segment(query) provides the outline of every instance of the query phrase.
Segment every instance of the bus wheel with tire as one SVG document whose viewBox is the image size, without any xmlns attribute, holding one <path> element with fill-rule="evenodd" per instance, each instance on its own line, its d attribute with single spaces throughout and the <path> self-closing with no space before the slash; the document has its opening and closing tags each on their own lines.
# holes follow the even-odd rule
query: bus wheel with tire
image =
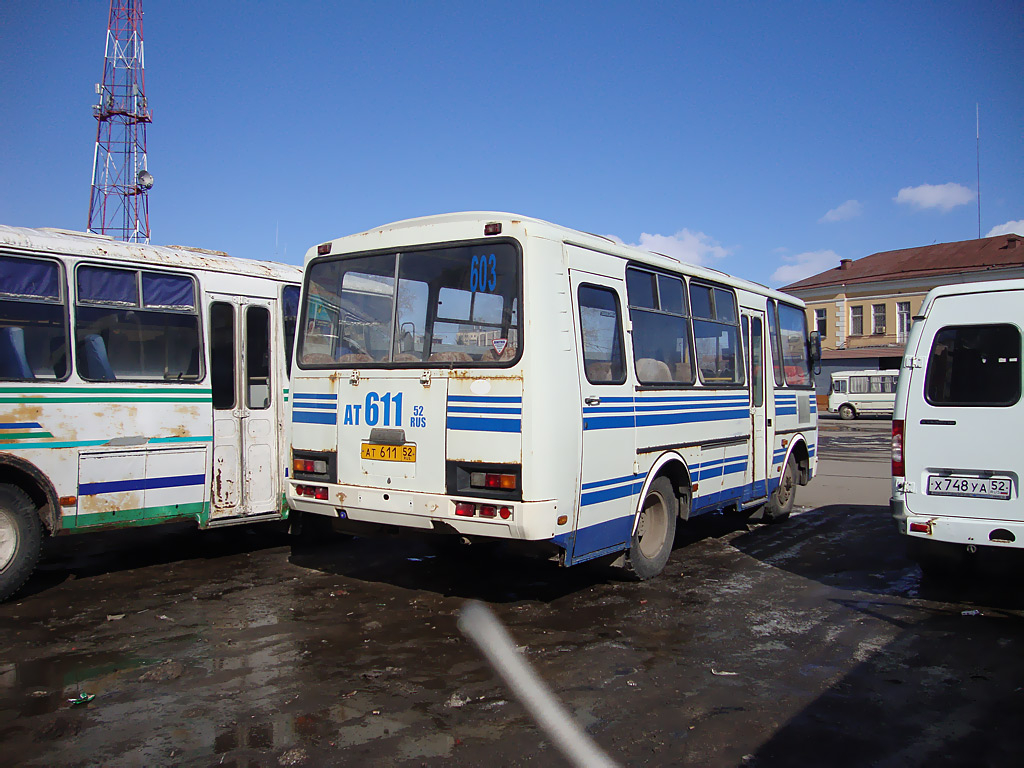
<svg viewBox="0 0 1024 768">
<path fill-rule="evenodd" d="M 5 600 L 12 595 L 27 581 L 39 560 L 42 538 L 42 525 L 34 505 L 28 495 L 14 484 L 0 484 L 0 601 Z"/>
<path fill-rule="evenodd" d="M 678 509 L 678 500 L 672 483 L 666 476 L 660 476 L 653 481 L 643 501 L 638 520 L 632 536 L 627 559 L 630 570 L 641 580 L 653 578 L 663 570 L 673 547 Z"/>
<path fill-rule="evenodd" d="M 792 454 L 787 460 L 781 476 L 779 485 L 772 493 L 768 501 L 764 506 L 760 520 L 765 523 L 777 523 L 788 519 L 793 508 L 795 499 L 797 480 L 797 473 L 795 461 Z"/>
<path fill-rule="evenodd" d="M 843 404 L 839 409 L 839 415 L 842 420 L 852 420 L 856 418 L 856 411 L 850 404 Z"/>
</svg>

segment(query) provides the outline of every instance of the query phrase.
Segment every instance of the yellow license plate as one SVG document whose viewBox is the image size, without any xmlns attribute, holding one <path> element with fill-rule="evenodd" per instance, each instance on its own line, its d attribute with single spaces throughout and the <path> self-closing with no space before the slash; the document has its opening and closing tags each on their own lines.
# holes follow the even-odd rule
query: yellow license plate
<svg viewBox="0 0 1024 768">
<path fill-rule="evenodd" d="M 364 443 L 361 447 L 361 458 L 370 460 L 408 462 L 416 462 L 416 445 L 385 445 Z"/>
</svg>

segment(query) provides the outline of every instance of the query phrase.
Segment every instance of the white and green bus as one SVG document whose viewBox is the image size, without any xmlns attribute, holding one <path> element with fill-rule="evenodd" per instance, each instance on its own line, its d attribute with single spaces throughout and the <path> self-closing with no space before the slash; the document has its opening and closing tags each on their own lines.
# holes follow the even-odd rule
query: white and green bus
<svg viewBox="0 0 1024 768">
<path fill-rule="evenodd" d="M 288 376 L 301 273 L 298 267 L 239 258 L 199 249 L 128 244 L 93 234 L 0 226 L 0 599 L 6 599 L 26 581 L 37 561 L 44 536 L 185 520 L 205 527 L 284 518 L 283 479 L 287 468 Z"/>
</svg>

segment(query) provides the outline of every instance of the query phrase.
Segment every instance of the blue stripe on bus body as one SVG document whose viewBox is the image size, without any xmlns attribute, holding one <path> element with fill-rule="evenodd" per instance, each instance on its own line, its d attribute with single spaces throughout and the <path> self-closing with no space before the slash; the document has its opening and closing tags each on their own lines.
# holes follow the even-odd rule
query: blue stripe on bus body
<svg viewBox="0 0 1024 768">
<path fill-rule="evenodd" d="M 292 393 L 292 400 L 300 400 L 298 399 L 306 400 L 333 400 L 335 401 L 339 398 L 337 394 L 300 393 Z"/>
<path fill-rule="evenodd" d="M 687 413 L 663 414 L 637 414 L 636 419 L 636 427 L 668 425 L 740 419 L 750 416 L 746 410 L 734 410 Z"/>
<path fill-rule="evenodd" d="M 612 479 L 595 481 L 588 482 L 582 485 L 580 489 L 585 490 L 626 482 L 632 482 L 636 477 L 636 475 L 628 475 Z"/>
<path fill-rule="evenodd" d="M 331 410 L 337 408 L 337 402 L 311 402 L 309 403 L 293 401 L 293 409 L 314 409 Z"/>
<path fill-rule="evenodd" d="M 477 396 L 455 395 L 449 395 L 448 402 L 489 404 L 492 403 L 498 404 L 503 403 L 522 403 L 522 397 L 504 396 Z"/>
<path fill-rule="evenodd" d="M 337 425 L 337 411 L 327 413 L 296 411 L 293 410 L 292 421 L 296 423 L 322 424 Z"/>
<path fill-rule="evenodd" d="M 117 492 L 198 486 L 204 485 L 206 481 L 205 473 L 173 477 L 149 478 L 126 480 L 109 481 L 79 484 L 78 496 L 89 496 Z"/>
<path fill-rule="evenodd" d="M 21 423 L 0 423 L 0 429 L 10 429 L 33 428 L 41 429 L 41 425 L 36 422 L 25 422 Z"/>
<path fill-rule="evenodd" d="M 479 417 L 449 417 L 447 426 L 448 430 L 514 433 L 521 433 L 521 419 L 495 419 Z"/>
<path fill-rule="evenodd" d="M 642 478 L 637 481 L 622 485 L 581 493 L 580 507 L 584 507 L 616 499 L 630 497 L 636 495 L 643 488 L 643 480 Z"/>
<path fill-rule="evenodd" d="M 461 407 L 449 405 L 447 409 L 447 413 L 462 413 L 492 415 L 522 415 L 522 408 L 502 408 L 498 407 L 494 408 L 467 407 Z"/>
<path fill-rule="evenodd" d="M 630 428 L 635 426 L 635 418 L 632 414 L 627 416 L 595 417 L 588 416 L 584 417 L 584 430 L 616 429 L 629 427 Z"/>
</svg>

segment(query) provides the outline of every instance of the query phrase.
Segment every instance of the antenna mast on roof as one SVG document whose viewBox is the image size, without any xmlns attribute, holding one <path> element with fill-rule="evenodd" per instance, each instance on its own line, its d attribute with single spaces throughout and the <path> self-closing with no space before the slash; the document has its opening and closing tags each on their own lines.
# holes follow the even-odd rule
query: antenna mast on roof
<svg viewBox="0 0 1024 768">
<path fill-rule="evenodd" d="M 981 201 L 980 178 L 980 107 L 976 102 L 976 154 L 977 176 L 977 195 L 978 217 L 978 238 L 981 239 Z"/>
<path fill-rule="evenodd" d="M 152 120 L 144 90 L 144 65 L 142 0 L 111 0 L 105 50 L 103 81 L 95 86 L 99 102 L 93 106 L 97 127 L 89 211 L 88 231 L 131 242 L 149 243 L 148 193 L 153 185 L 153 178 L 147 169 L 146 127 Z"/>
</svg>

